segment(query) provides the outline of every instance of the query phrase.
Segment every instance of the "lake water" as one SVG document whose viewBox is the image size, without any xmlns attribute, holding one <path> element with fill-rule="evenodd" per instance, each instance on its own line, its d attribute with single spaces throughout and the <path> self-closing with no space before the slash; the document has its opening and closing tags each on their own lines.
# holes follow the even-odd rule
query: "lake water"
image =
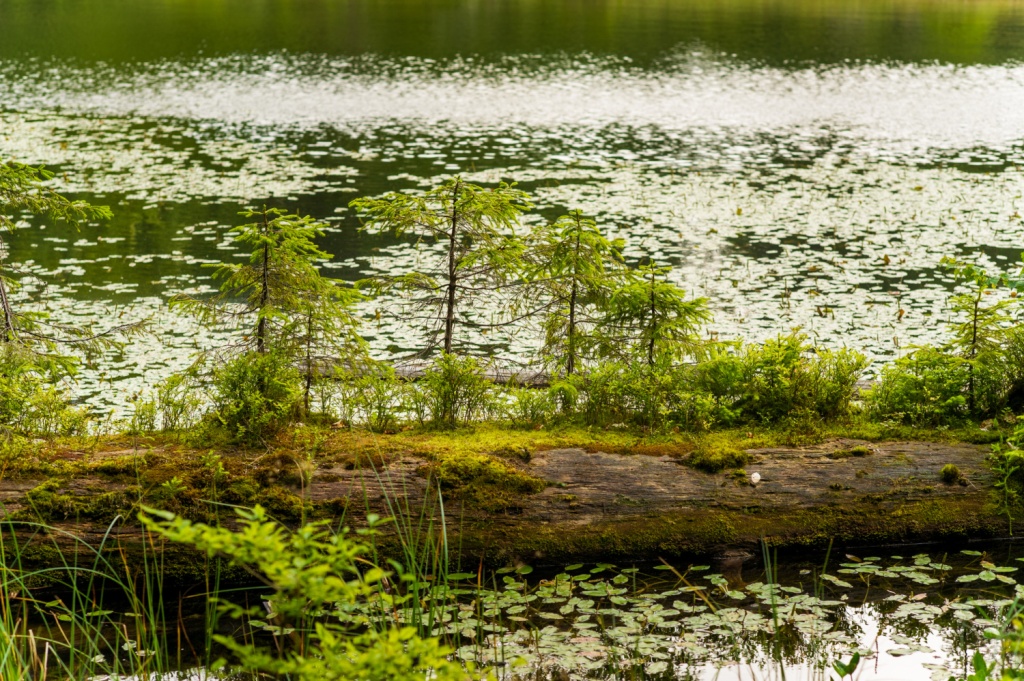
<svg viewBox="0 0 1024 681">
<path fill-rule="evenodd" d="M 849 660 L 855 652 L 863 658 L 852 678 L 862 681 L 947 681 L 968 675 L 974 653 L 981 649 L 990 660 L 1000 658 L 1000 642 L 987 637 L 985 632 L 1003 628 L 1016 611 L 1012 598 L 1021 596 L 1019 547 L 1004 542 L 964 549 L 915 546 L 893 556 L 890 549 L 867 549 L 880 555 L 790 555 L 781 561 L 710 561 L 704 565 L 675 562 L 637 567 L 579 564 L 528 575 L 529 567 L 501 569 L 478 586 L 476 571 L 420 582 L 415 600 L 423 606 L 383 607 L 374 598 L 352 608 L 371 621 L 420 625 L 449 644 L 460 658 L 493 669 L 497 679 L 647 679 L 651 681 L 833 681 L 832 662 Z M 180 598 L 167 602 L 167 613 L 177 613 L 176 625 L 167 628 L 164 653 L 169 659 L 192 660 L 205 639 L 203 606 L 191 595 L 184 602 L 193 604 L 184 612 Z M 124 678 L 138 678 L 121 646 L 121 634 L 135 641 L 130 615 L 113 614 L 104 626 L 113 639 L 105 657 L 122 659 Z M 261 619 L 253 621 L 247 634 L 270 646 L 275 628 Z M 256 587 L 226 596 L 238 602 L 267 599 L 267 595 Z M 226 636 L 242 636 L 238 621 L 222 618 L 215 629 Z M 225 678 L 192 668 L 174 681 Z M 1003 668 L 1020 666 L 1022 652 L 1007 649 Z M 182 647 L 180 626 L 191 643 Z"/>
<path fill-rule="evenodd" d="M 120 406 L 125 396 L 186 365 L 197 344 L 216 341 L 165 308 L 173 293 L 211 291 L 207 263 L 239 257 L 226 233 L 242 207 L 267 203 L 314 215 L 332 226 L 322 245 L 335 256 L 324 271 L 343 280 L 409 269 L 424 255 L 413 243 L 361 234 L 347 203 L 357 196 L 428 186 L 455 172 L 482 183 L 514 179 L 534 195 L 537 207 L 527 223 L 550 219 L 576 206 L 596 215 L 609 234 L 626 238 L 631 261 L 650 256 L 676 267 L 673 277 L 695 295 L 708 296 L 716 317 L 709 331 L 723 338 L 762 339 L 798 325 L 823 344 L 855 346 L 882 363 L 914 344 L 942 339 L 950 281 L 936 267 L 943 254 L 975 258 L 994 269 L 1015 270 L 1021 248 L 1024 120 L 1024 6 L 1014 2 L 743 0 L 560 0 L 350 0 L 167 2 L 135 0 L 79 0 L 69 3 L 0 0 L 0 157 L 54 168 L 61 190 L 114 208 L 114 221 L 77 232 L 31 219 L 9 241 L 10 256 L 28 278 L 21 295 L 66 320 L 152 317 L 155 334 L 82 375 L 77 389 L 95 405 Z M 417 348 L 418 336 L 384 300 L 366 305 L 366 315 L 384 314 L 364 329 L 378 357 L 400 355 Z M 538 336 L 528 331 L 465 337 L 468 350 L 529 360 Z"/>
</svg>

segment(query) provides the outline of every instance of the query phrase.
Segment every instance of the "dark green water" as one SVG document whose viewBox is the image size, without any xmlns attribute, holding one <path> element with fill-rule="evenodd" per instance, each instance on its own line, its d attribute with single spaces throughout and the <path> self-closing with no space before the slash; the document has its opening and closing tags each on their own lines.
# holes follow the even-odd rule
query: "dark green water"
<svg viewBox="0 0 1024 681">
<path fill-rule="evenodd" d="M 1024 100 L 1024 6 L 1014 2 L 597 1 L 286 1 L 0 0 L 0 157 L 51 166 L 63 190 L 114 208 L 114 221 L 76 233 L 32 219 L 10 239 L 10 260 L 23 266 L 22 304 L 42 305 L 65 319 L 153 316 L 155 334 L 82 376 L 78 390 L 93 403 L 119 407 L 124 396 L 187 364 L 192 349 L 216 338 L 166 311 L 166 300 L 177 291 L 210 291 L 208 263 L 238 257 L 226 234 L 241 207 L 268 202 L 329 220 L 327 273 L 346 279 L 413 268 L 430 247 L 361 234 L 347 203 L 356 196 L 431 185 L 456 171 L 479 183 L 516 178 L 538 204 L 529 224 L 579 206 L 596 215 L 611 235 L 627 239 L 629 259 L 653 256 L 676 267 L 674 277 L 693 294 L 707 296 L 716 315 L 709 333 L 755 341 L 799 325 L 820 343 L 858 347 L 882 363 L 915 344 L 943 338 L 949 282 L 935 267 L 942 255 L 974 256 L 993 269 L 1013 270 L 1020 251 Z M 390 299 L 367 304 L 366 316 L 383 315 L 364 329 L 379 357 L 415 351 L 418 335 Z M 539 340 L 535 328 L 464 338 L 466 350 L 528 361 Z"/>
<path fill-rule="evenodd" d="M 779 65 L 795 61 L 834 63 L 851 59 L 994 64 L 1020 58 L 1024 36 L 1024 8 L 1011 1 L 984 2 L 863 0 L 852 2 L 793 0 L 496 0 L 486 1 L 432 0 L 73 0 L 69 1 L 7 0 L 0 4 L 0 22 L 6 35 L 0 53 L 9 59 L 30 56 L 119 62 L 189 58 L 200 52 L 210 56 L 281 51 L 346 56 L 373 54 L 444 59 L 462 55 L 547 54 L 559 52 L 625 56 L 650 65 L 681 45 L 702 44 L 712 51 Z"/>
</svg>

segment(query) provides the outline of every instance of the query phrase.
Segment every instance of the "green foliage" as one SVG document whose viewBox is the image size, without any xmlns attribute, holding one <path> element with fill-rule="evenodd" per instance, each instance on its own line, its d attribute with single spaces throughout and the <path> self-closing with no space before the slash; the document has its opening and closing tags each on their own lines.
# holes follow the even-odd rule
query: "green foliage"
<svg viewBox="0 0 1024 681">
<path fill-rule="evenodd" d="M 163 381 L 157 388 L 157 397 L 156 402 L 163 431 L 178 432 L 187 431 L 199 423 L 202 415 L 203 399 L 199 396 L 203 385 L 198 374 L 199 367 L 197 365 L 184 372 L 172 375 Z"/>
<path fill-rule="evenodd" d="M 694 391 L 709 393 L 716 402 L 719 422 L 728 423 L 739 421 L 741 416 L 750 422 L 776 423 L 784 419 L 802 416 L 829 419 L 843 417 L 849 413 L 853 387 L 868 363 L 862 354 L 846 349 L 832 350 L 810 346 L 804 333 L 793 332 L 770 340 L 762 344 L 749 344 L 737 350 L 726 346 L 710 347 L 704 360 L 694 368 L 692 382 Z"/>
<path fill-rule="evenodd" d="M 522 428 L 535 428 L 543 426 L 552 421 L 557 411 L 557 405 L 550 392 L 546 390 L 527 387 L 510 387 L 507 391 L 506 415 L 512 425 Z"/>
<path fill-rule="evenodd" d="M 157 430 L 158 410 L 158 404 L 156 400 L 147 398 L 141 394 L 137 393 L 128 399 L 133 411 L 127 421 L 127 434 L 134 436 L 140 436 Z"/>
<path fill-rule="evenodd" d="M 493 412 L 496 405 L 496 398 L 493 384 L 485 378 L 482 368 L 475 358 L 463 357 L 443 352 L 425 372 L 422 381 L 429 406 L 432 424 L 440 428 L 453 429 Z"/>
<path fill-rule="evenodd" d="M 706 298 L 687 299 L 684 291 L 666 280 L 671 269 L 648 264 L 639 268 L 630 280 L 613 291 L 608 301 L 604 324 L 603 349 L 605 356 L 641 360 L 653 367 L 658 359 L 665 357 L 676 361 L 697 354 L 701 348 L 700 329 L 710 318 Z"/>
<path fill-rule="evenodd" d="M 989 463 L 994 479 L 993 485 L 997 505 L 1001 513 L 1005 514 L 1010 524 L 1012 535 L 1012 523 L 1019 515 L 1024 504 L 1024 449 L 1024 425 L 1018 424 L 1006 442 L 993 445 L 989 459 Z"/>
<path fill-rule="evenodd" d="M 662 430 L 673 427 L 693 431 L 707 430 L 719 420 L 718 407 L 711 395 L 695 389 L 692 383 L 692 367 L 672 365 L 666 356 L 661 356 L 653 367 L 643 363 L 605 362 L 597 365 L 585 374 L 570 377 L 554 386 L 553 392 L 572 394 L 572 413 L 590 426 L 637 426 L 647 431 Z"/>
<path fill-rule="evenodd" d="M 237 348 L 267 352 L 272 348 L 281 351 L 294 342 L 291 335 L 318 303 L 330 303 L 335 296 L 335 283 L 321 277 L 315 265 L 316 261 L 330 257 L 316 246 L 314 239 L 322 235 L 324 225 L 307 216 L 300 216 L 265 207 L 260 210 L 248 210 L 241 213 L 244 218 L 256 217 L 258 221 L 233 228 L 234 241 L 249 251 L 249 261 L 243 264 L 223 263 L 215 266 L 214 278 L 221 281 L 219 294 L 208 300 L 199 300 L 182 294 L 173 298 L 170 304 L 196 316 L 201 322 L 211 324 L 228 323 L 240 327 L 243 336 L 234 344 Z"/>
<path fill-rule="evenodd" d="M 833 668 L 839 676 L 840 680 L 848 677 L 852 678 L 860 663 L 860 653 L 855 652 L 846 663 L 838 660 L 833 663 Z"/>
<path fill-rule="evenodd" d="M 486 189 L 455 177 L 421 195 L 394 192 L 377 199 L 365 198 L 355 200 L 349 204 L 360 213 L 367 229 L 393 233 L 397 236 L 410 235 L 445 244 L 444 254 L 425 270 L 406 275 L 383 278 L 373 282 L 378 289 L 397 289 L 406 293 L 415 318 L 422 319 L 428 330 L 428 350 L 437 345 L 440 338 L 443 352 L 451 353 L 455 346 L 455 325 L 477 323 L 473 302 L 486 292 L 493 292 L 516 275 L 522 267 L 523 244 L 513 236 L 520 214 L 531 206 L 528 195 L 503 182 L 493 189 Z"/>
<path fill-rule="evenodd" d="M 969 412 L 973 415 L 980 414 L 976 373 L 981 369 L 978 365 L 991 364 L 991 360 L 985 361 L 986 356 L 997 355 L 1009 331 L 1010 317 L 1006 310 L 1013 301 L 998 297 L 986 304 L 986 298 L 998 288 L 1008 284 L 1005 276 L 991 276 L 984 270 L 976 265 L 951 258 L 943 258 L 942 265 L 950 271 L 961 286 L 966 286 L 968 290 L 952 295 L 949 300 L 950 307 L 956 318 L 952 323 L 952 337 L 947 345 L 950 350 L 967 361 L 968 378 L 966 388 Z"/>
<path fill-rule="evenodd" d="M 0 162 L 0 231 L 14 231 L 17 219 L 14 214 L 21 212 L 47 215 L 52 219 L 67 222 L 76 226 L 89 220 L 109 219 L 112 215 L 108 207 L 91 205 L 81 200 L 74 201 L 66 198 L 51 189 L 48 183 L 54 177 L 53 173 L 47 170 L 13 162 Z"/>
<path fill-rule="evenodd" d="M 214 375 L 214 420 L 225 429 L 231 440 L 251 445 L 259 445 L 285 425 L 296 410 L 301 393 L 299 372 L 290 364 L 288 356 L 275 352 L 262 353 L 253 351 L 239 355 L 218 369 Z"/>
<path fill-rule="evenodd" d="M 396 409 L 405 393 L 404 385 L 396 376 L 393 368 L 383 365 L 375 365 L 354 380 L 354 393 L 353 398 L 355 409 L 367 427 L 376 432 L 385 432 L 393 428 L 397 421 Z"/>
<path fill-rule="evenodd" d="M 603 236 L 594 220 L 575 210 L 534 232 L 528 253 L 527 286 L 522 288 L 523 304 L 531 310 L 530 314 L 541 313 L 544 338 L 541 355 L 554 372 L 571 375 L 581 369 L 587 360 L 592 358 L 598 342 L 596 331 L 600 325 L 603 312 L 613 291 L 627 274 L 622 257 L 623 241 L 611 241 Z"/>
<path fill-rule="evenodd" d="M 10 275 L 17 272 L 17 265 L 5 263 L 7 247 L 3 240 L 3 231 L 14 232 L 19 214 L 25 212 L 49 216 L 51 220 L 64 221 L 76 227 L 87 221 L 111 218 L 110 208 L 93 206 L 83 201 L 73 201 L 55 192 L 47 183 L 54 175 L 44 169 L 11 162 L 0 162 L 0 341 L 7 364 L 15 355 L 18 366 L 33 368 L 16 375 L 32 382 L 34 377 L 48 374 L 51 384 L 74 373 L 79 359 L 67 351 L 92 358 L 105 350 L 120 347 L 119 339 L 127 338 L 142 331 L 144 323 L 122 324 L 98 333 L 90 324 L 67 324 L 53 321 L 46 313 L 17 307 L 13 298 L 19 283 Z M 53 402 L 61 402 L 60 393 L 55 390 L 45 397 Z M 38 384 L 25 387 L 28 392 L 36 391 Z M 14 380 L 10 373 L 5 380 Z M 53 432 L 52 426 L 44 432 Z"/>
<path fill-rule="evenodd" d="M 241 337 L 221 353 L 230 356 L 239 352 L 249 359 L 242 362 L 277 372 L 261 380 L 249 371 L 238 372 L 238 360 L 231 360 L 236 370 L 219 369 L 216 380 L 221 397 L 217 415 L 237 437 L 252 443 L 261 438 L 294 408 L 292 395 L 281 387 L 294 378 L 283 369 L 285 363 L 301 365 L 301 413 L 309 414 L 315 387 L 324 379 L 332 377 L 334 363 L 354 364 L 362 358 L 366 346 L 357 333 L 358 321 L 351 309 L 361 297 L 357 291 L 321 276 L 315 263 L 330 256 L 319 249 L 313 240 L 322 235 L 324 225 L 310 218 L 264 207 L 260 210 L 247 210 L 240 214 L 257 221 L 234 228 L 235 242 L 250 250 L 247 264 L 223 263 L 215 267 L 214 278 L 221 281 L 219 293 L 208 301 L 177 295 L 170 303 L 208 324 L 227 324 L 241 330 Z M 186 392 L 193 378 L 166 385 L 167 411 L 171 424 L 187 423 L 195 409 Z M 270 361 L 251 357 L 251 353 L 275 355 Z M 243 392 L 228 387 L 232 382 L 245 387 Z M 257 395 L 263 389 L 276 391 Z"/>
<path fill-rule="evenodd" d="M 421 638 L 414 628 L 391 625 L 389 617 L 368 619 L 360 606 L 377 601 L 387 613 L 406 598 L 392 589 L 390 579 L 400 585 L 407 577 L 403 574 L 393 575 L 369 562 L 370 547 L 342 532 L 334 533 L 322 524 L 307 524 L 292 533 L 269 519 L 259 506 L 250 511 L 239 510 L 240 528 L 236 531 L 193 522 L 155 511 L 141 517 L 147 529 L 171 541 L 186 544 L 259 576 L 271 593 L 266 599 L 268 609 L 221 604 L 222 614 L 246 624 L 237 635 L 215 635 L 213 639 L 232 655 L 240 672 L 267 674 L 303 681 L 360 680 L 420 681 L 426 677 L 442 681 L 467 679 L 467 671 L 447 658 L 452 651 L 433 638 Z M 262 628 L 277 636 L 278 646 L 265 647 L 243 631 Z"/>
<path fill-rule="evenodd" d="M 911 424 L 926 425 L 941 425 L 962 422 L 969 416 L 968 400 L 964 392 L 970 376 L 968 361 L 928 346 L 917 349 L 908 356 L 898 359 L 894 364 L 884 367 L 877 383 L 868 396 L 869 413 L 876 419 L 889 419 Z"/>
<path fill-rule="evenodd" d="M 86 434 L 90 421 L 87 411 L 71 405 L 68 393 L 56 385 L 57 377 L 36 364 L 37 354 L 23 352 L 21 347 L 16 344 L 0 344 L 0 432 L 7 430 L 25 435 L 62 436 Z"/>
</svg>

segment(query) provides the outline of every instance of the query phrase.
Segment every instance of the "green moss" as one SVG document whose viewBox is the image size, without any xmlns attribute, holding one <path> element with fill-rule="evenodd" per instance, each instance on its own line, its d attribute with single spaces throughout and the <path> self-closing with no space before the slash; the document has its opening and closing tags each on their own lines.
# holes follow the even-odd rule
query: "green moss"
<svg viewBox="0 0 1024 681">
<path fill-rule="evenodd" d="M 687 464 L 699 470 L 709 473 L 716 473 L 728 468 L 741 468 L 751 461 L 750 455 L 730 440 L 716 435 L 710 435 L 703 438 L 698 442 L 697 447 L 685 460 Z"/>
<path fill-rule="evenodd" d="M 706 555 L 726 546 L 746 546 L 755 551 L 762 541 L 773 547 L 785 548 L 812 547 L 819 548 L 850 543 L 890 543 L 970 537 L 1005 536 L 1006 520 L 977 499 L 957 497 L 891 505 L 876 505 L 866 508 L 864 501 L 838 507 L 821 507 L 764 513 L 750 513 L 740 510 L 697 508 L 627 520 L 566 525 L 562 523 L 494 526 L 478 525 L 453 529 L 465 551 L 493 559 L 543 559 L 555 562 L 584 560 L 653 559 L 661 557 Z"/>
<path fill-rule="evenodd" d="M 139 469 L 145 465 L 144 457 L 138 456 L 119 456 L 121 457 L 105 458 L 98 462 L 89 465 L 89 470 L 95 473 L 113 480 L 136 479 Z"/>
<path fill-rule="evenodd" d="M 247 478 L 239 478 L 231 481 L 221 492 L 221 501 L 228 503 L 244 506 L 251 506 L 259 501 L 260 488 L 255 481 Z"/>
<path fill-rule="evenodd" d="M 453 454 L 442 455 L 427 468 L 427 472 L 450 497 L 460 499 L 474 507 L 493 512 L 506 511 L 517 507 L 518 501 L 522 496 L 541 492 L 548 485 L 544 480 L 528 474 L 500 459 L 484 454 Z"/>
<path fill-rule="evenodd" d="M 863 457 L 872 454 L 872 450 L 868 447 L 863 445 L 859 445 L 848 449 L 830 451 L 826 456 L 831 459 L 844 459 L 852 457 Z"/>
<path fill-rule="evenodd" d="M 948 485 L 952 485 L 958 483 L 963 477 L 961 472 L 955 464 L 951 463 L 944 465 L 940 471 L 940 479 Z"/>
<path fill-rule="evenodd" d="M 527 494 L 539 492 L 546 486 L 545 481 L 530 475 L 499 459 L 485 454 L 466 454 L 464 455 L 443 455 L 431 466 L 431 473 L 442 487 L 448 489 L 456 489 L 475 483 L 488 484 L 512 492 Z"/>
<path fill-rule="evenodd" d="M 79 495 L 65 490 L 59 481 L 49 480 L 28 491 L 25 496 L 25 504 L 27 508 L 19 513 L 19 517 L 48 521 L 56 521 L 79 518 L 101 521 L 110 521 L 119 515 L 129 517 L 136 508 L 141 497 L 141 489 L 135 485 L 124 489 Z"/>
<path fill-rule="evenodd" d="M 261 490 L 257 503 L 266 508 L 271 515 L 282 522 L 296 521 L 313 516 L 313 505 L 305 501 L 299 496 L 288 490 L 278 486 L 274 486 Z"/>
</svg>

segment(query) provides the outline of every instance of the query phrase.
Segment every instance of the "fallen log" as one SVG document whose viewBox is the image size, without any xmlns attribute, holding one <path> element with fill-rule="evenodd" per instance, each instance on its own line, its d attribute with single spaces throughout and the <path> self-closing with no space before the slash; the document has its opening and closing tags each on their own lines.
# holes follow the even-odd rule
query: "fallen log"
<svg viewBox="0 0 1024 681">
<path fill-rule="evenodd" d="M 234 454 L 251 459 L 231 461 L 262 481 L 254 500 L 269 507 L 290 526 L 304 518 L 316 517 L 358 525 L 368 512 L 386 516 L 396 512 L 408 523 L 427 516 L 439 524 L 443 502 L 449 548 L 474 561 L 560 563 L 590 559 L 616 562 L 758 550 L 761 542 L 778 547 L 852 546 L 1007 536 L 1007 518 L 992 501 L 992 476 L 985 461 L 987 448 L 978 445 L 920 442 L 867 442 L 837 439 L 816 446 L 748 450 L 753 460 L 744 470 L 710 474 L 689 467 L 679 456 L 559 449 L 523 453 L 523 460 L 503 458 L 521 471 L 547 482 L 540 492 L 515 496 L 495 509 L 442 489 L 441 502 L 431 475 L 431 461 L 408 452 L 371 466 L 353 466 L 350 462 L 319 465 L 305 480 L 283 472 L 290 464 L 267 468 L 268 455 Z M 116 481 L 99 474 L 104 465 L 102 455 L 87 473 L 59 482 L 28 478 L 0 480 L 0 510 L 7 521 L 31 522 L 45 499 L 50 505 L 40 519 L 48 526 L 15 525 L 22 547 L 38 547 L 25 552 L 25 562 L 51 561 L 102 541 L 125 557 L 141 551 L 145 540 L 133 516 L 145 491 L 129 480 Z M 174 547 L 160 547 L 171 572 L 186 577 L 200 568 L 193 555 Z M 172 459 L 151 451 L 146 458 L 155 468 L 177 466 Z M 958 467 L 961 477 L 951 484 L 943 481 L 941 471 L 948 463 Z M 398 540 L 386 531 L 379 537 L 385 546 Z M 106 537 L 115 513 L 125 517 Z M 105 453 L 111 461 L 124 459 L 124 451 Z"/>
</svg>

